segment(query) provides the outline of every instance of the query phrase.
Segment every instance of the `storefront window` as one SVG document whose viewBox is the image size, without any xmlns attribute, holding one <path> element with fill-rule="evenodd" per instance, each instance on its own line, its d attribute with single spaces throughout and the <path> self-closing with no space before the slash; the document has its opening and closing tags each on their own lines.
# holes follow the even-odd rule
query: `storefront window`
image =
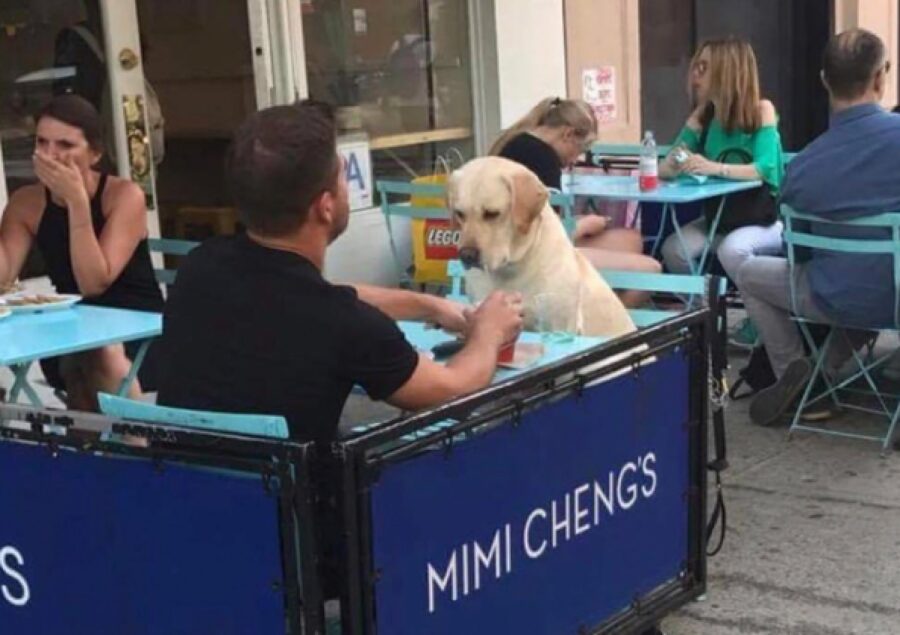
<svg viewBox="0 0 900 635">
<path fill-rule="evenodd" d="M 375 178 L 408 178 L 431 173 L 437 157 L 455 148 L 468 158 L 473 150 L 473 123 L 467 5 L 466 0 L 355 0 L 351 3 L 343 0 L 308 0 L 303 3 L 303 24 L 309 93 L 310 97 L 330 102 L 337 107 L 338 124 L 342 134 L 365 132 L 369 138 Z"/>
</svg>

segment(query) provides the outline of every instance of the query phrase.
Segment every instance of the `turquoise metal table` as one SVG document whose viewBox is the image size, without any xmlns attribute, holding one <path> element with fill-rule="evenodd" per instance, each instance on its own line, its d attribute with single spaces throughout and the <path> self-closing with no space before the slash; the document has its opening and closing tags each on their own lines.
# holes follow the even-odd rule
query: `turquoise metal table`
<svg viewBox="0 0 900 635">
<path fill-rule="evenodd" d="M 579 337 L 573 336 L 564 338 L 551 336 L 543 339 L 541 333 L 523 332 L 518 342 L 533 343 L 543 342 L 545 350 L 544 354 L 536 364 L 521 370 L 498 368 L 493 380 L 494 384 L 531 370 L 540 365 L 553 363 L 563 358 L 591 348 L 605 342 L 608 338 L 598 337 Z M 417 349 L 423 352 L 427 352 L 437 344 L 452 340 L 453 336 L 440 329 L 430 327 L 420 322 L 399 322 L 398 324 L 409 342 Z"/>
<path fill-rule="evenodd" d="M 580 337 L 576 336 L 560 337 L 556 335 L 542 338 L 542 333 L 523 332 L 518 341 L 526 343 L 544 342 L 544 354 L 536 363 L 523 369 L 497 368 L 491 383 L 498 383 L 572 355 L 606 342 L 608 338 L 598 337 Z M 427 353 L 437 344 L 453 340 L 454 336 L 440 329 L 418 322 L 399 321 L 398 325 L 408 341 L 420 352 Z M 411 434 L 409 438 L 433 433 L 434 430 L 452 426 L 455 422 L 448 420 L 433 425 Z M 362 432 L 378 426 L 382 423 L 373 421 L 359 424 L 351 428 L 354 433 Z M 361 388 L 356 391 L 362 392 Z"/>
<path fill-rule="evenodd" d="M 675 207 L 680 204 L 693 203 L 722 196 L 714 221 L 708 229 L 706 244 L 698 262 L 688 259 L 691 265 L 691 273 L 695 275 L 704 273 L 710 247 L 718 226 L 727 196 L 739 192 L 755 189 L 762 186 L 762 181 L 742 181 L 711 178 L 700 184 L 690 179 L 680 179 L 673 181 L 661 181 L 659 187 L 650 191 L 642 191 L 639 187 L 637 178 L 633 176 L 616 176 L 575 174 L 563 176 L 563 191 L 579 196 L 588 196 L 611 200 L 634 201 L 639 204 L 648 203 L 662 204 L 662 214 L 657 235 L 654 241 L 652 253 L 657 253 L 667 219 L 671 218 L 678 240 L 684 249 L 684 243 L 681 228 L 675 213 Z"/>
<path fill-rule="evenodd" d="M 72 308 L 58 311 L 29 314 L 14 314 L 0 321 L 0 365 L 11 368 L 15 378 L 8 400 L 13 403 L 22 391 L 35 407 L 43 405 L 27 379 L 27 373 L 33 363 L 42 359 L 86 351 L 113 344 L 135 341 L 143 341 L 128 376 L 124 378 L 119 391 L 120 396 L 126 394 L 142 363 L 151 340 L 162 333 L 162 318 L 160 314 L 121 309 L 78 305 Z"/>
</svg>

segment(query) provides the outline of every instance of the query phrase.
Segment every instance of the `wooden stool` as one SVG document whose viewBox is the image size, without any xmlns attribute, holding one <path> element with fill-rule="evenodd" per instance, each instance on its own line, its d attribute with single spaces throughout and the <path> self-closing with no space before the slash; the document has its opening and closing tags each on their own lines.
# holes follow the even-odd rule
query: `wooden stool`
<svg viewBox="0 0 900 635">
<path fill-rule="evenodd" d="M 183 206 L 177 209 L 175 223 L 175 234 L 178 238 L 185 239 L 200 240 L 217 235 L 232 235 L 236 233 L 238 221 L 236 209 L 232 207 Z"/>
</svg>

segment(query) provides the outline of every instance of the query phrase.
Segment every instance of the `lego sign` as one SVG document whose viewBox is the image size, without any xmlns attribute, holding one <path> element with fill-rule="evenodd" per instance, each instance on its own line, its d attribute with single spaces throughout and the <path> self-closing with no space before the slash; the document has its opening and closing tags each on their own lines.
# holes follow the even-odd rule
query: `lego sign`
<svg viewBox="0 0 900 635">
<path fill-rule="evenodd" d="M 426 258 L 434 260 L 450 260 L 457 257 L 460 234 L 459 229 L 453 227 L 450 221 L 430 219 L 423 224 L 425 252 Z"/>
</svg>

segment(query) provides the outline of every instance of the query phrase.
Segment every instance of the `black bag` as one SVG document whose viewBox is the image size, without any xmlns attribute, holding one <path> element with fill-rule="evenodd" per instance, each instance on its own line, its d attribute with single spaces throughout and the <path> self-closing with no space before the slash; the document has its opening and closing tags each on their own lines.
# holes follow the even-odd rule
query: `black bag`
<svg viewBox="0 0 900 635">
<path fill-rule="evenodd" d="M 717 234 L 726 234 L 737 228 L 754 225 L 769 226 L 777 220 L 777 204 L 768 187 L 765 183 L 762 187 L 735 193 L 728 195 L 717 228 Z M 726 148 L 714 160 L 719 163 L 746 165 L 753 162 L 753 157 L 746 151 L 740 148 Z M 704 216 L 709 227 L 714 221 L 723 197 L 716 197 L 703 202 Z M 705 146 L 712 114 L 711 110 L 704 118 L 705 122 L 700 135 L 699 148 L 702 153 Z"/>
<path fill-rule="evenodd" d="M 733 400 L 742 399 L 752 395 L 774 384 L 777 379 L 772 368 L 764 345 L 758 345 L 753 348 L 746 365 L 738 371 L 738 378 L 729 391 L 729 398 Z M 807 328 L 817 347 L 821 347 L 827 337 L 830 327 L 822 324 L 808 324 Z M 746 386 L 750 390 L 744 394 L 738 395 L 737 391 L 742 386 Z M 811 351 L 804 337 L 803 342 L 805 354 L 809 355 Z"/>
<path fill-rule="evenodd" d="M 770 386 L 777 381 L 764 346 L 760 345 L 752 349 L 748 362 L 743 368 L 739 370 L 737 379 L 729 392 L 729 399 L 734 400 L 743 399 Z M 745 385 L 750 389 L 745 394 L 737 395 L 738 390 Z"/>
</svg>

